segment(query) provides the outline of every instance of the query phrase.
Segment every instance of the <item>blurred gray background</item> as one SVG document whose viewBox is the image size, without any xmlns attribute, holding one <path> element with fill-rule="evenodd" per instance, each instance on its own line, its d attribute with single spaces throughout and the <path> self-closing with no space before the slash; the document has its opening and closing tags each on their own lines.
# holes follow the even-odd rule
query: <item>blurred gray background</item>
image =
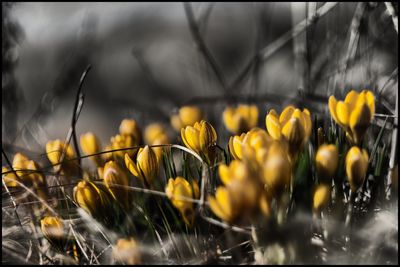
<svg viewBox="0 0 400 267">
<path fill-rule="evenodd" d="M 224 90 L 196 46 L 190 33 L 183 3 L 47 3 L 27 3 L 3 4 L 3 21 L 2 136 L 3 144 L 25 147 L 30 150 L 43 151 L 45 143 L 50 139 L 64 139 L 70 126 L 76 92 L 80 77 L 89 63 L 92 67 L 83 86 L 85 101 L 77 126 L 78 136 L 85 131 L 94 131 L 105 145 L 117 131 L 120 121 L 126 117 L 135 118 L 142 126 L 154 121 L 167 122 L 171 112 L 184 103 L 196 103 L 206 110 L 207 116 L 217 125 L 220 121 L 220 115 L 227 102 L 217 100 L 229 95 L 252 96 L 239 98 L 234 101 L 254 101 L 260 106 L 260 126 L 264 126 L 264 119 L 268 109 L 274 107 L 280 109 L 283 105 L 297 98 L 300 90 L 312 95 L 327 96 L 333 93 L 338 96 L 349 88 L 379 90 L 384 86 L 386 99 L 389 107 L 394 107 L 390 95 L 393 90 L 386 85 L 397 86 L 390 78 L 393 72 L 397 78 L 398 39 L 390 16 L 383 3 L 376 4 L 340 3 L 317 21 L 312 15 L 325 3 L 192 3 L 191 7 L 203 38 L 228 83 L 231 84 L 256 52 L 271 44 L 303 20 L 307 19 L 308 30 L 291 39 L 269 57 L 251 70 L 249 78 L 234 90 Z M 347 56 L 351 34 L 358 36 L 353 57 L 346 69 L 346 77 L 338 76 Z M 310 102 L 311 109 L 324 109 L 327 103 L 322 101 L 314 106 Z M 352 23 L 356 22 L 359 13 L 359 27 L 351 28 Z M 269 98 L 264 94 L 273 94 L 283 97 Z M 195 101 L 199 97 L 205 98 L 200 102 Z"/>
</svg>

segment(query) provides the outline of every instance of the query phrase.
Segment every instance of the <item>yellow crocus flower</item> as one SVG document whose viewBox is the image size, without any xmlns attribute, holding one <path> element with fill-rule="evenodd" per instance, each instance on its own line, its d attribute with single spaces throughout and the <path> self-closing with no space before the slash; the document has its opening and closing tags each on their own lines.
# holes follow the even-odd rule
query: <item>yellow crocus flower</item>
<svg viewBox="0 0 400 267">
<path fill-rule="evenodd" d="M 201 110 L 196 106 L 184 106 L 179 109 L 178 114 L 175 114 L 171 116 L 171 124 L 174 129 L 178 132 L 180 132 L 182 128 L 189 126 L 193 126 L 196 122 L 200 122 L 203 118 L 203 114 Z"/>
<path fill-rule="evenodd" d="M 134 143 L 139 144 L 140 144 L 141 140 L 141 133 L 140 129 L 137 124 L 135 120 L 131 119 L 123 119 L 121 123 L 119 129 L 121 135 L 128 135 L 133 137 L 134 141 Z"/>
<path fill-rule="evenodd" d="M 303 145 L 307 142 L 311 133 L 312 124 L 309 110 L 305 108 L 303 111 L 290 105 L 289 104 L 282 112 L 279 117 L 275 110 L 271 110 L 266 117 L 266 127 L 269 134 L 273 139 L 278 140 L 283 138 L 287 140 L 289 145 L 289 151 L 292 156 L 296 155 L 298 151 L 302 149 Z"/>
<path fill-rule="evenodd" d="M 239 104 L 236 108 L 229 106 L 223 111 L 223 121 L 226 127 L 231 133 L 235 134 L 239 134 L 248 131 L 253 127 L 257 126 L 258 120 L 258 109 L 256 105 L 251 105 Z"/>
<path fill-rule="evenodd" d="M 267 186 L 267 190 L 274 196 L 278 196 L 285 190 L 289 187 L 291 179 L 291 165 L 290 160 L 287 154 L 280 146 L 275 146 L 274 148 L 269 150 L 266 160 L 263 167 L 264 180 Z"/>
<path fill-rule="evenodd" d="M 178 209 L 183 217 L 184 221 L 187 225 L 192 226 L 193 224 L 195 215 L 194 210 L 194 206 L 193 202 L 190 202 L 186 200 L 182 199 L 182 197 L 187 198 L 198 199 L 200 194 L 199 186 L 196 181 L 192 180 L 191 184 L 184 178 L 179 176 L 174 179 L 170 178 L 166 187 L 165 190 L 168 197 L 171 201 L 174 206 Z"/>
<path fill-rule="evenodd" d="M 46 216 L 40 221 L 41 225 L 41 230 L 42 232 L 44 237 L 51 241 L 55 241 L 59 240 L 64 237 L 65 234 L 64 229 L 64 225 L 62 221 L 59 217 L 51 216 Z"/>
<path fill-rule="evenodd" d="M 229 224 L 231 224 L 237 220 L 242 210 L 239 207 L 240 203 L 235 202 L 238 200 L 234 196 L 233 191 L 226 187 L 220 186 L 216 189 L 215 197 L 211 196 L 208 197 L 210 208 L 216 216 Z"/>
<path fill-rule="evenodd" d="M 132 135 L 122 135 L 118 134 L 115 136 L 111 137 L 111 146 L 112 150 L 128 148 L 137 146 L 138 144 Z M 137 149 L 132 149 L 128 150 L 123 150 L 112 152 L 112 154 L 116 160 L 125 158 L 124 157 L 125 153 L 128 153 L 130 157 L 133 157 L 137 151 Z"/>
<path fill-rule="evenodd" d="M 265 157 L 273 140 L 266 131 L 259 128 L 254 128 L 246 134 L 247 135 L 243 138 L 242 151 L 243 156 L 250 161 L 255 161 L 261 164 L 263 164 L 265 160 Z"/>
<path fill-rule="evenodd" d="M 78 205 L 80 207 L 90 214 L 94 217 L 102 217 L 110 215 L 106 214 L 110 204 L 109 199 L 106 193 L 96 185 L 92 182 L 86 181 L 81 181 L 73 188 L 73 196 L 75 201 Z"/>
<path fill-rule="evenodd" d="M 200 122 L 195 122 L 194 126 L 188 126 L 181 130 L 181 136 L 185 146 L 192 150 L 198 154 L 209 164 L 213 161 L 214 157 L 215 150 L 215 146 L 217 141 L 217 134 L 215 130 L 211 124 L 203 120 L 199 123 Z"/>
<path fill-rule="evenodd" d="M 4 166 L 2 168 L 2 173 L 9 172 L 5 174 L 2 174 L 2 177 L 7 187 L 17 187 L 20 185 L 15 181 L 19 181 L 20 183 L 20 179 L 16 176 L 14 172 L 10 172 L 9 173 L 10 169 Z"/>
<path fill-rule="evenodd" d="M 117 201 L 121 203 L 123 207 L 127 208 L 129 203 L 129 191 L 125 188 L 117 186 L 115 187 L 112 185 L 118 185 L 128 187 L 129 185 L 129 180 L 126 174 L 115 161 L 108 161 L 104 166 L 102 174 L 103 179 L 105 184 L 113 198 Z"/>
<path fill-rule="evenodd" d="M 99 140 L 94 133 L 90 132 L 81 135 L 80 138 L 80 143 L 82 150 L 83 151 L 85 155 L 90 155 L 95 154 L 100 152 L 100 149 L 101 145 Z M 98 166 L 102 165 L 102 160 L 100 156 L 98 155 L 94 155 L 96 156 L 91 156 L 90 159 Z"/>
<path fill-rule="evenodd" d="M 114 258 L 117 262 L 124 263 L 130 265 L 138 265 L 142 263 L 141 260 L 141 255 L 140 250 L 138 244 L 135 240 L 134 238 L 129 238 L 125 239 L 119 239 L 114 247 L 112 253 Z"/>
<path fill-rule="evenodd" d="M 331 189 L 329 185 L 325 184 L 321 184 L 316 187 L 313 198 L 313 207 L 314 211 L 320 211 L 321 209 L 322 208 L 327 205 L 330 199 Z"/>
<path fill-rule="evenodd" d="M 144 133 L 144 137 L 146 144 L 151 145 L 159 138 L 161 137 L 166 138 L 164 137 L 168 138 L 167 133 L 167 131 L 162 124 L 158 123 L 152 123 L 146 127 Z"/>
<path fill-rule="evenodd" d="M 357 146 L 353 146 L 347 153 L 345 161 L 346 163 L 346 173 L 349 180 L 350 186 L 352 191 L 355 192 L 361 187 L 364 182 L 366 174 L 368 167 L 368 161 L 369 157 L 367 151 L 363 149 L 361 150 Z"/>
<path fill-rule="evenodd" d="M 158 171 L 158 162 L 157 157 L 153 149 L 146 145 L 145 147 L 140 149 L 137 156 L 136 164 L 126 152 L 125 157 L 125 162 L 126 166 L 131 173 L 135 176 L 141 179 L 146 185 L 151 187 L 153 178 L 157 175 Z"/>
<path fill-rule="evenodd" d="M 321 178 L 332 178 L 336 171 L 336 170 L 338 163 L 338 150 L 336 146 L 332 144 L 330 145 L 324 144 L 319 147 L 319 148 L 316 154 L 316 167 L 318 174 Z"/>
<path fill-rule="evenodd" d="M 47 142 L 46 147 L 46 153 L 49 160 L 54 165 L 54 169 L 57 171 L 61 170 L 69 175 L 73 175 L 77 173 L 78 169 L 78 164 L 77 160 L 71 160 L 76 157 L 75 153 L 70 144 L 67 145 L 59 139 L 51 141 Z M 64 150 L 64 158 L 62 164 L 60 161 Z"/>
<path fill-rule="evenodd" d="M 372 92 L 367 90 L 363 90 L 360 94 L 352 89 L 346 96 L 345 101 L 337 101 L 334 96 L 330 96 L 329 101 L 329 108 L 332 118 L 346 131 L 346 135 L 351 143 L 356 144 L 361 144 L 364 135 L 370 124 L 373 119 L 375 112 L 375 103 L 374 96 Z"/>
<path fill-rule="evenodd" d="M 232 136 L 231 136 L 228 143 L 229 149 L 230 154 L 232 155 L 234 159 L 241 160 L 243 157 L 242 151 L 242 147 L 243 141 L 246 135 L 247 134 L 243 133 L 239 136 L 238 135 Z"/>
</svg>

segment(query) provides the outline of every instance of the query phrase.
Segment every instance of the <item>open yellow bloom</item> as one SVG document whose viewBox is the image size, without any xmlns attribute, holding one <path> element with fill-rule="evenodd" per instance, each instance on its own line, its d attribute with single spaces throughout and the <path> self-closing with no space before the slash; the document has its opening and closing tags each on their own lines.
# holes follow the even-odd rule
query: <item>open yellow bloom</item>
<svg viewBox="0 0 400 267">
<path fill-rule="evenodd" d="M 102 175 L 106 186 L 114 199 L 122 204 L 126 209 L 128 206 L 129 196 L 129 192 L 127 188 L 119 187 L 115 187 L 112 185 L 119 185 L 127 187 L 129 186 L 129 180 L 126 174 L 115 161 L 110 161 L 105 164 Z"/>
<path fill-rule="evenodd" d="M 251 105 L 239 104 L 236 108 L 228 106 L 223 113 L 223 121 L 226 127 L 231 133 L 235 134 L 239 134 L 248 131 L 253 127 L 257 126 L 258 120 L 258 109 L 256 105 Z"/>
<path fill-rule="evenodd" d="M 276 140 L 283 138 L 287 140 L 289 144 L 289 150 L 292 156 L 296 154 L 303 146 L 308 140 L 311 133 L 312 124 L 310 116 L 310 112 L 306 109 L 301 110 L 290 105 L 289 104 L 282 112 L 279 117 L 275 110 L 271 110 L 266 117 L 266 127 L 268 132 L 270 136 Z"/>
<path fill-rule="evenodd" d="M 61 169 L 64 172 L 69 175 L 72 175 L 78 172 L 78 165 L 77 160 L 71 160 L 76 157 L 76 156 L 70 144 L 67 145 L 63 142 L 58 139 L 51 141 L 47 142 L 46 147 L 46 153 L 49 160 L 54 165 L 54 169 L 57 171 Z M 65 150 L 64 158 L 61 163 L 61 157 Z"/>
<path fill-rule="evenodd" d="M 80 138 L 80 143 L 82 150 L 83 151 L 85 155 L 89 155 L 99 153 L 100 151 L 100 146 L 101 148 L 100 142 L 94 133 L 90 132 L 81 135 Z M 91 156 L 90 159 L 98 166 L 102 165 L 102 161 L 101 156 L 97 155 L 95 156 Z"/>
<path fill-rule="evenodd" d="M 346 132 L 347 136 L 351 143 L 356 144 L 360 144 L 366 131 L 368 128 L 374 116 L 375 112 L 375 103 L 374 96 L 372 92 L 367 90 L 363 90 L 360 94 L 352 89 L 346 96 L 345 101 L 337 101 L 334 96 L 330 96 L 329 101 L 329 109 L 332 117 Z"/>
<path fill-rule="evenodd" d="M 140 178 L 144 182 L 145 182 L 147 186 L 151 186 L 153 178 L 157 175 L 158 171 L 158 164 L 157 157 L 153 149 L 146 145 L 145 147 L 140 149 L 137 155 L 136 164 L 126 152 L 125 157 L 125 162 L 126 166 L 131 173 L 135 176 Z"/>
<path fill-rule="evenodd" d="M 121 135 L 128 135 L 133 137 L 135 143 L 138 144 L 141 142 L 141 132 L 135 120 L 131 119 L 123 119 L 121 123 L 119 129 Z"/>
<path fill-rule="evenodd" d="M 138 144 L 132 135 L 119 135 L 119 134 L 111 138 L 111 146 L 112 150 L 117 149 L 121 149 L 138 146 Z M 132 149 L 130 150 L 123 150 L 112 152 L 113 157 L 116 159 L 123 159 L 126 152 L 127 153 L 128 153 L 130 157 L 133 157 L 137 151 L 137 149 Z"/>
<path fill-rule="evenodd" d="M 171 116 L 171 124 L 174 129 L 178 132 L 183 128 L 187 126 L 193 126 L 196 122 L 200 122 L 203 118 L 203 114 L 201 110 L 196 106 L 184 106 L 179 109 L 178 114 L 175 114 Z"/>
<path fill-rule="evenodd" d="M 40 221 L 41 225 L 41 229 L 43 234 L 47 239 L 51 241 L 55 241 L 60 239 L 65 236 L 64 229 L 64 225 L 62 221 L 59 217 L 50 216 L 46 216 Z"/>
<path fill-rule="evenodd" d="M 199 123 L 200 122 L 195 122 L 194 126 L 188 126 L 181 130 L 181 136 L 185 146 L 192 150 L 201 156 L 206 162 L 210 164 L 214 159 L 215 147 L 217 140 L 217 134 L 215 130 L 211 124 L 203 120 Z"/>
<path fill-rule="evenodd" d="M 366 174 L 368 167 L 368 161 L 369 157 L 367 151 L 363 149 L 362 152 L 357 146 L 353 146 L 347 153 L 345 161 L 346 163 L 346 173 L 349 180 L 350 186 L 352 191 L 355 192 L 361 187 L 364 182 Z"/>
<path fill-rule="evenodd" d="M 74 188 L 73 192 L 73 196 L 75 201 L 78 205 L 80 207 L 90 214 L 94 217 L 100 217 L 107 216 L 107 209 L 110 204 L 107 194 L 96 185 L 92 182 L 86 181 L 80 181 Z"/>
<path fill-rule="evenodd" d="M 113 252 L 112 253 L 114 258 L 117 262 L 121 262 L 130 265 L 134 265 L 141 264 L 141 255 L 139 247 L 137 243 L 134 238 L 130 238 L 128 239 L 118 239 L 117 243 L 116 244 L 113 248 Z"/>
<path fill-rule="evenodd" d="M 194 222 L 195 213 L 194 212 L 194 203 L 181 198 L 183 197 L 185 198 L 198 199 L 200 194 L 199 186 L 194 179 L 191 184 L 184 178 L 179 176 L 174 179 L 170 178 L 167 185 L 165 189 L 167 195 L 170 199 L 172 203 L 180 212 L 183 217 L 184 221 L 187 225 L 192 226 Z"/>
<path fill-rule="evenodd" d="M 324 144 L 319 147 L 319 148 L 316 154 L 316 167 L 318 174 L 321 178 L 332 178 L 336 171 L 336 170 L 338 163 L 338 150 L 336 146 L 332 144 L 330 145 Z"/>
<path fill-rule="evenodd" d="M 313 207 L 314 211 L 318 211 L 322 208 L 327 205 L 330 199 L 331 189 L 329 185 L 325 184 L 321 184 L 316 187 L 313 198 Z"/>
</svg>

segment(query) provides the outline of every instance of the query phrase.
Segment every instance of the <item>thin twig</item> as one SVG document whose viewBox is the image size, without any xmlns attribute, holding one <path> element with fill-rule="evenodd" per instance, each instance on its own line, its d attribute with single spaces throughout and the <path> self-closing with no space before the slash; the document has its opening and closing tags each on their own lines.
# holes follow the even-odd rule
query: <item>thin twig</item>
<svg viewBox="0 0 400 267">
<path fill-rule="evenodd" d="M 198 48 L 214 72 L 219 82 L 224 90 L 227 91 L 228 89 L 226 81 L 222 71 L 218 65 L 215 59 L 212 55 L 204 41 L 200 33 L 199 27 L 195 20 L 192 8 L 190 2 L 183 2 L 184 6 L 185 14 L 187 18 L 189 24 L 189 28 L 192 36 Z"/>
</svg>

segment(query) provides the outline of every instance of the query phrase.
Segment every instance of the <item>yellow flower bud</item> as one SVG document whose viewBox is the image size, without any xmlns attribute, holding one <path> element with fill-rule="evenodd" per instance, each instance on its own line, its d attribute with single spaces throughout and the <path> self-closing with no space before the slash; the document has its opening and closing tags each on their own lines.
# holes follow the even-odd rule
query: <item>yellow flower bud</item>
<svg viewBox="0 0 400 267">
<path fill-rule="evenodd" d="M 138 144 L 132 135 L 117 135 L 113 137 L 111 137 L 111 146 L 112 150 L 128 148 L 137 146 Z M 126 150 L 122 150 L 113 152 L 112 153 L 115 158 L 116 159 L 120 159 L 124 158 L 125 153 L 129 153 L 127 154 L 131 157 L 133 157 L 137 151 L 136 147 L 135 149 Z"/>
<path fill-rule="evenodd" d="M 216 141 L 217 141 L 217 134 L 215 130 L 210 123 L 203 120 L 200 123 L 196 122 L 193 127 L 189 126 L 181 130 L 181 136 L 185 146 L 189 148 L 198 154 L 209 164 L 213 161 L 214 157 Z"/>
<path fill-rule="evenodd" d="M 141 142 L 141 132 L 135 120 L 131 119 L 123 119 L 121 123 L 119 129 L 121 135 L 129 135 L 133 137 L 135 143 L 138 144 Z"/>
<path fill-rule="evenodd" d="M 174 179 L 170 178 L 166 187 L 165 190 L 168 197 L 171 201 L 175 208 L 179 210 L 184 220 L 187 225 L 192 226 L 194 221 L 195 214 L 194 213 L 194 203 L 181 198 L 183 197 L 185 198 L 198 199 L 200 191 L 197 182 L 193 180 L 191 184 L 186 180 L 182 177 L 177 177 Z"/>
<path fill-rule="evenodd" d="M 351 90 L 347 95 L 344 101 L 337 101 L 334 96 L 330 96 L 329 101 L 329 108 L 332 118 L 346 131 L 349 141 L 355 144 L 360 144 L 374 116 L 375 112 L 375 103 L 374 96 L 372 92 L 367 90 L 363 90 L 360 94 L 353 90 Z"/>
<path fill-rule="evenodd" d="M 321 184 L 316 187 L 313 198 L 313 207 L 314 211 L 318 211 L 322 208 L 327 205 L 330 199 L 331 189 L 329 185 L 325 184 Z"/>
<path fill-rule="evenodd" d="M 181 131 L 182 128 L 189 126 L 193 126 L 196 122 L 200 122 L 202 120 L 203 116 L 202 112 L 198 107 L 194 106 L 184 106 L 179 109 L 179 110 L 178 114 L 173 115 L 171 118 L 171 124 L 173 127 L 177 132 Z"/>
<path fill-rule="evenodd" d="M 94 217 L 101 217 L 109 215 L 106 211 L 110 203 L 108 197 L 105 192 L 98 187 L 98 186 L 91 182 L 87 181 L 80 181 L 74 188 L 73 192 L 73 196 L 75 201 L 78 205 L 80 207 L 90 214 Z"/>
<path fill-rule="evenodd" d="M 368 167 L 368 161 L 369 157 L 367 151 L 363 149 L 362 152 L 357 146 L 353 146 L 347 153 L 345 161 L 346 163 L 346 173 L 349 180 L 350 186 L 352 191 L 355 192 L 361 187 L 364 182 L 366 174 Z"/>
<path fill-rule="evenodd" d="M 321 178 L 332 178 L 335 174 L 338 163 L 338 150 L 336 146 L 331 144 L 332 145 L 330 145 L 325 144 L 320 146 L 316 154 L 316 167 L 318 174 Z"/>
<path fill-rule="evenodd" d="M 256 105 L 249 105 L 240 104 L 236 108 L 228 106 L 223 113 L 223 121 L 226 127 L 231 133 L 235 134 L 239 134 L 247 131 L 256 126 L 258 122 L 258 109 Z"/>
<path fill-rule="evenodd" d="M 264 180 L 267 186 L 267 190 L 274 196 L 279 196 L 283 191 L 289 187 L 291 178 L 291 165 L 288 156 L 279 149 L 275 149 L 270 151 L 264 165 Z"/>
<path fill-rule="evenodd" d="M 134 265 L 141 264 L 141 255 L 139 247 L 137 243 L 133 238 L 128 238 L 130 239 L 118 239 L 117 243 L 116 244 L 113 248 L 113 256 L 116 261 L 130 265 Z"/>
<path fill-rule="evenodd" d="M 110 161 L 105 164 L 103 172 L 103 176 L 104 182 L 109 191 L 114 199 L 119 202 L 123 205 L 123 207 L 127 208 L 129 203 L 129 192 L 127 188 L 119 187 L 115 187 L 112 185 L 119 185 L 127 187 L 129 186 L 129 181 L 128 177 L 124 171 L 120 167 L 115 161 Z"/>
<path fill-rule="evenodd" d="M 279 117 L 275 110 L 271 110 L 266 117 L 266 127 L 269 134 L 273 139 L 278 140 L 284 139 L 288 141 L 289 147 L 289 151 L 291 156 L 295 156 L 302 148 L 308 140 L 311 133 L 312 125 L 309 109 L 303 109 L 303 111 L 294 107 L 295 106 L 288 105 L 282 112 Z"/>
<path fill-rule="evenodd" d="M 64 225 L 62 221 L 59 217 L 47 216 L 41 220 L 41 229 L 43 234 L 47 239 L 51 241 L 55 241 L 59 240 L 64 237 L 65 233 L 64 232 Z"/>
<path fill-rule="evenodd" d="M 239 136 L 234 136 L 230 137 L 229 142 L 228 144 L 230 153 L 233 157 L 235 159 L 240 160 L 243 158 L 242 151 L 242 147 L 243 141 L 246 135 L 247 134 L 243 133 Z"/>
<path fill-rule="evenodd" d="M 154 123 L 149 125 L 145 128 L 144 135 L 145 142 L 150 145 L 153 145 L 156 140 L 160 137 L 167 138 L 168 140 L 167 132 L 163 125 L 159 123 Z"/>
<path fill-rule="evenodd" d="M 49 160 L 54 166 L 55 171 L 59 171 L 61 169 L 65 172 L 70 175 L 77 173 L 78 169 L 78 164 L 77 160 L 71 160 L 76 157 L 71 145 L 69 143 L 68 147 L 64 142 L 58 139 L 56 140 L 47 142 L 46 147 L 46 153 Z M 64 151 L 64 158 L 61 165 L 61 157 Z"/>
<path fill-rule="evenodd" d="M 91 132 L 87 132 L 87 133 L 81 135 L 80 138 L 80 143 L 82 150 L 83 151 L 85 155 L 89 155 L 99 153 L 101 145 L 96 135 Z M 95 156 L 91 156 L 90 159 L 98 166 L 102 165 L 102 161 L 101 156 L 97 155 Z"/>
<path fill-rule="evenodd" d="M 135 176 L 139 178 L 144 182 L 147 183 L 147 186 L 152 186 L 152 182 L 153 178 L 157 175 L 158 171 L 158 164 L 157 157 L 153 149 L 146 145 L 144 149 L 142 148 L 138 151 L 136 163 L 134 162 L 128 154 L 125 154 L 125 162 L 126 166 L 131 173 Z"/>
<path fill-rule="evenodd" d="M 20 183 L 20 179 L 16 176 L 14 172 L 9 172 L 10 170 L 7 167 L 3 166 L 2 169 L 2 173 L 8 172 L 10 173 L 4 174 L 2 174 L 2 177 L 7 187 L 17 187 L 20 185 L 15 181 L 19 181 Z"/>
</svg>

